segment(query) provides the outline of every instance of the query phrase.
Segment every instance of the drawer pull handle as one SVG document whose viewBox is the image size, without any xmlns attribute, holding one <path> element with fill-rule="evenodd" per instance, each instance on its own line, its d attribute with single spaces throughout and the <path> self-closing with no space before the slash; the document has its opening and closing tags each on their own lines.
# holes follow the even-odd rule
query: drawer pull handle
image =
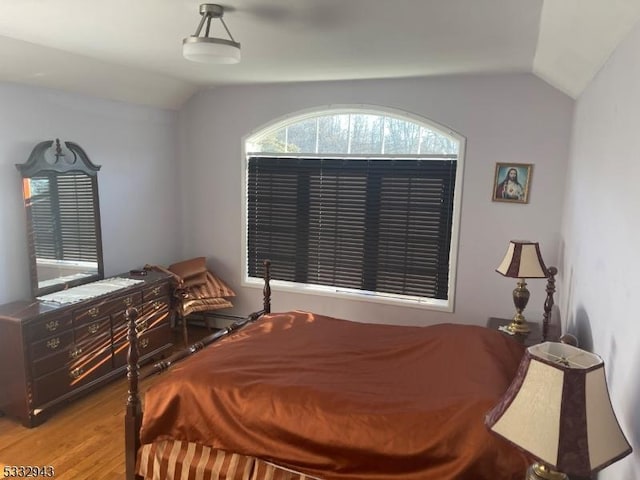
<svg viewBox="0 0 640 480">
<path fill-rule="evenodd" d="M 154 301 L 152 305 L 153 305 L 153 309 L 156 310 L 160 309 L 163 305 L 163 302 L 159 301 Z"/>
<path fill-rule="evenodd" d="M 94 334 L 99 331 L 100 327 L 99 323 L 95 323 L 88 326 L 88 331 L 90 334 Z"/>
<path fill-rule="evenodd" d="M 149 343 L 149 339 L 148 338 L 144 338 L 140 340 L 140 346 L 142 349 L 146 349 L 148 347 Z"/>
<path fill-rule="evenodd" d="M 56 331 L 59 326 L 59 321 L 57 320 L 52 320 L 48 322 L 45 325 L 46 330 L 50 331 L 51 332 Z"/>
<path fill-rule="evenodd" d="M 127 297 L 123 299 L 123 304 L 127 307 L 131 306 L 133 302 L 133 299 L 131 297 Z"/>
<path fill-rule="evenodd" d="M 76 379 L 80 377 L 84 372 L 84 369 L 81 367 L 79 367 L 72 370 L 71 370 L 69 374 L 71 378 Z"/>
<path fill-rule="evenodd" d="M 152 294 L 154 295 L 158 295 L 160 293 L 161 289 L 161 287 L 159 286 L 156 287 L 152 289 Z"/>
<path fill-rule="evenodd" d="M 88 310 L 89 317 L 90 316 L 94 318 L 98 316 L 99 312 L 100 311 L 98 307 L 92 307 L 92 308 Z"/>
<path fill-rule="evenodd" d="M 71 351 L 70 352 L 70 358 L 75 359 L 79 357 L 82 352 L 82 348 L 76 348 Z"/>
<path fill-rule="evenodd" d="M 140 333 L 144 331 L 148 328 L 148 318 L 147 320 L 146 318 L 136 323 L 136 329 L 137 333 Z"/>
<path fill-rule="evenodd" d="M 48 340 L 46 344 L 49 349 L 54 350 L 58 348 L 60 344 L 60 341 L 58 337 Z"/>
</svg>

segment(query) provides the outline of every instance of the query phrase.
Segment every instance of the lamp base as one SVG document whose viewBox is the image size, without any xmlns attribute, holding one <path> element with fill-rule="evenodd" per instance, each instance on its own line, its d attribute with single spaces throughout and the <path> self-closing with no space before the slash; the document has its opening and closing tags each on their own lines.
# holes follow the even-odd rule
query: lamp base
<svg viewBox="0 0 640 480">
<path fill-rule="evenodd" d="M 527 471 L 526 480 L 568 480 L 567 475 L 561 472 L 556 471 L 545 465 L 540 463 L 535 463 L 531 465 Z"/>
<path fill-rule="evenodd" d="M 513 291 L 513 301 L 516 308 L 516 313 L 511 322 L 506 328 L 512 333 L 529 333 L 530 329 L 526 322 L 523 312 L 528 302 L 530 294 L 526 286 L 527 285 L 525 279 L 518 279 L 517 287 Z"/>
<path fill-rule="evenodd" d="M 510 333 L 515 334 L 526 334 L 530 332 L 530 328 L 522 314 L 518 313 L 514 317 L 511 321 L 506 328 Z"/>
</svg>

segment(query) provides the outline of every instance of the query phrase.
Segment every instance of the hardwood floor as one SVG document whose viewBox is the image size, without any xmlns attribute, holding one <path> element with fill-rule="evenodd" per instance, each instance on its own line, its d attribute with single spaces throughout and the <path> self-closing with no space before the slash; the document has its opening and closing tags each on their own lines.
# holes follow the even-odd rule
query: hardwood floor
<svg viewBox="0 0 640 480">
<path fill-rule="evenodd" d="M 126 377 L 123 373 L 123 377 L 87 396 L 68 404 L 56 412 L 41 425 L 35 428 L 26 428 L 16 421 L 6 417 L 0 417 L 0 478 L 4 478 L 4 466 L 53 466 L 56 480 L 81 480 L 85 479 L 100 480 L 113 480 L 124 479 L 125 474 L 124 459 L 124 416 L 127 391 Z M 190 328 L 190 340 L 195 341 L 208 333 L 205 328 Z M 142 395 L 156 380 L 157 376 L 145 380 L 140 386 Z M 175 345 L 180 345 L 181 331 L 176 337 Z"/>
</svg>

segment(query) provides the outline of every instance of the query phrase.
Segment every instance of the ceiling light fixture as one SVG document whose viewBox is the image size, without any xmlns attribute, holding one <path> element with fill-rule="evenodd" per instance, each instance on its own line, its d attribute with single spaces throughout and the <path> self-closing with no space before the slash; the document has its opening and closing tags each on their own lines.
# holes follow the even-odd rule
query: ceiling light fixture
<svg viewBox="0 0 640 480">
<path fill-rule="evenodd" d="M 240 44 L 234 40 L 230 32 L 223 19 L 224 10 L 222 6 L 217 4 L 200 4 L 200 13 L 202 17 L 194 35 L 189 36 L 183 40 L 183 56 L 188 60 L 205 63 L 214 63 L 227 64 L 238 63 L 241 57 Z M 220 38 L 210 37 L 211 20 L 216 18 L 220 20 L 230 39 L 230 40 Z M 203 37 L 199 36 L 205 23 L 206 21 L 206 29 Z"/>
</svg>

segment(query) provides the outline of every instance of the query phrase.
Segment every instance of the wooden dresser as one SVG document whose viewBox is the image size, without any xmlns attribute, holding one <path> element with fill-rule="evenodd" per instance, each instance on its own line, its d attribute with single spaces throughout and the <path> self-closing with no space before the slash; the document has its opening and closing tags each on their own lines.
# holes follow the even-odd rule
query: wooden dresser
<svg viewBox="0 0 640 480">
<path fill-rule="evenodd" d="M 36 301 L 21 301 L 0 305 L 0 411 L 21 421 L 25 426 L 32 427 L 42 423 L 55 408 L 116 378 L 125 378 L 128 344 L 126 337 L 125 310 L 130 307 L 137 307 L 140 314 L 138 322 L 140 356 L 142 361 L 155 357 L 172 347 L 170 296 L 171 290 L 170 277 L 162 273 L 149 271 L 146 276 L 117 275 L 117 277 L 144 281 L 92 299 L 70 304 L 60 305 Z"/>
</svg>

